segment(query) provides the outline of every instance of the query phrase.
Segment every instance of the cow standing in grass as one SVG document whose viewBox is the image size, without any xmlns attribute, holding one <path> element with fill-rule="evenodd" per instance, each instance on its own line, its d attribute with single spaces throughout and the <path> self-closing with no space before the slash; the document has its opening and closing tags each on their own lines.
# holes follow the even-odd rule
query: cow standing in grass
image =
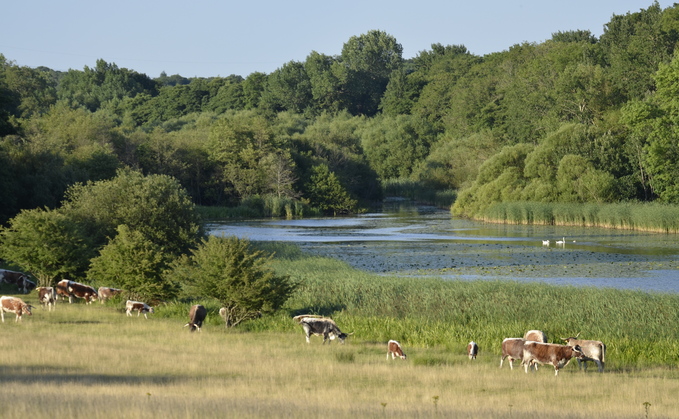
<svg viewBox="0 0 679 419">
<path fill-rule="evenodd" d="M 124 290 L 115 288 L 107 287 L 99 287 L 97 291 L 98 297 L 102 305 L 106 301 L 122 293 L 123 291 Z"/>
<path fill-rule="evenodd" d="M 392 360 L 396 359 L 396 357 L 398 357 L 404 360 L 406 359 L 406 355 L 403 351 L 401 346 L 399 342 L 394 340 L 389 340 L 387 346 L 387 360 L 389 360 L 389 356 L 391 355 Z"/>
<path fill-rule="evenodd" d="M 468 343 L 467 348 L 467 354 L 470 360 L 476 359 L 479 349 L 478 345 L 473 341 L 472 341 Z"/>
<path fill-rule="evenodd" d="M 56 292 L 54 287 L 39 287 L 37 288 L 39 300 L 42 305 L 47 307 L 49 311 L 56 307 Z"/>
<path fill-rule="evenodd" d="M 8 296 L 2 296 L 0 299 L 0 316 L 3 323 L 4 323 L 4 312 L 10 312 L 16 314 L 15 322 L 22 321 L 22 314 L 32 315 L 31 310 L 33 307 L 23 301 L 19 298 Z"/>
<path fill-rule="evenodd" d="M 523 361 L 526 374 L 531 363 L 538 363 L 542 365 L 549 364 L 553 366 L 555 370 L 555 376 L 558 376 L 559 370 L 565 367 L 569 363 L 572 358 L 579 358 L 583 356 L 582 350 L 579 345 L 573 347 L 565 345 L 544 343 L 530 341 L 526 341 L 523 350 Z"/>
<path fill-rule="evenodd" d="M 510 369 L 513 369 L 513 362 L 518 359 L 523 360 L 523 348 L 526 340 L 522 338 L 507 338 L 503 340 L 501 348 L 502 348 L 502 354 L 500 364 L 500 368 L 502 368 L 505 358 L 509 360 Z"/>
<path fill-rule="evenodd" d="M 148 313 L 154 314 L 154 309 L 145 303 L 136 301 L 128 300 L 126 303 L 126 312 L 127 316 L 132 316 L 131 311 L 138 311 L 138 318 L 141 313 L 145 314 L 144 315 L 145 319 L 148 319 L 147 314 Z"/>
<path fill-rule="evenodd" d="M 327 341 L 331 341 L 337 338 L 343 345 L 346 338 L 351 335 L 342 332 L 332 319 L 321 317 L 323 316 L 309 315 L 300 315 L 293 318 L 296 321 L 302 326 L 305 332 L 307 343 L 310 343 L 310 335 L 323 336 L 323 345 Z"/>
<path fill-rule="evenodd" d="M 583 357 L 577 358 L 579 368 L 583 369 L 583 363 L 585 372 L 587 369 L 587 361 L 592 361 L 596 363 L 599 372 L 603 372 L 605 364 L 605 359 L 606 345 L 599 341 L 578 339 L 579 333 L 575 337 L 563 338 L 567 345 L 572 347 L 579 346 L 583 353 Z"/>
<path fill-rule="evenodd" d="M 188 323 L 183 327 L 189 327 L 190 332 L 193 332 L 197 330 L 200 332 L 202 324 L 205 319 L 207 315 L 207 311 L 205 307 L 201 305 L 193 305 L 190 309 L 189 315 L 190 319 L 189 323 Z"/>
</svg>

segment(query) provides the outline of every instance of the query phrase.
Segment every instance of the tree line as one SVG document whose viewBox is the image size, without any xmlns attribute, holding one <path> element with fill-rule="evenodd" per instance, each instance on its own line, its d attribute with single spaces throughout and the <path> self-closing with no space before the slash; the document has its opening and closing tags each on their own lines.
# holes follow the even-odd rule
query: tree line
<svg viewBox="0 0 679 419">
<path fill-rule="evenodd" d="M 186 189 L 192 201 L 203 206 L 233 206 L 268 196 L 326 213 L 352 212 L 384 195 L 383 185 L 396 181 L 411 181 L 423 189 L 460 191 L 453 210 L 461 215 L 472 215 L 496 202 L 517 200 L 551 202 L 679 201 L 676 81 L 679 77 L 679 64 L 675 52 L 679 34 L 679 5 L 663 9 L 654 1 L 647 9 L 611 17 L 599 39 L 586 30 L 555 32 L 549 40 L 512 45 L 507 50 L 480 56 L 470 53 L 464 45 L 435 45 L 406 60 L 395 37 L 377 29 L 349 39 L 337 57 L 311 51 L 304 62 L 290 61 L 269 74 L 257 72 L 244 76 L 190 78 L 162 73 L 157 79 L 98 59 L 94 67 L 64 72 L 19 66 L 0 55 L 0 190 L 5 199 L 0 218 L 5 223 L 22 209 L 57 208 L 70 184 L 112 179 L 121 167 L 173 177 Z"/>
</svg>

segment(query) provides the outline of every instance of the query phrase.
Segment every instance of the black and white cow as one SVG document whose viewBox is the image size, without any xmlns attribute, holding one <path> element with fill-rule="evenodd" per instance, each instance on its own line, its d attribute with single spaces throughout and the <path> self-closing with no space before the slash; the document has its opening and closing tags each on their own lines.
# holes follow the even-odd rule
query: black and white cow
<svg viewBox="0 0 679 419">
<path fill-rule="evenodd" d="M 302 315 L 292 318 L 302 326 L 305 332 L 307 343 L 310 343 L 310 335 L 323 336 L 323 345 L 329 340 L 337 339 L 343 344 L 346 338 L 352 334 L 352 333 L 347 334 L 342 332 L 333 320 L 328 318 L 312 315 Z"/>
</svg>

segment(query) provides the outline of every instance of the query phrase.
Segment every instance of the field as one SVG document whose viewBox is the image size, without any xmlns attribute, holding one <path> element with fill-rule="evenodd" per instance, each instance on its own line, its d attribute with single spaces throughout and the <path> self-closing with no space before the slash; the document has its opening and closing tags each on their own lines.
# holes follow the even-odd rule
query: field
<svg viewBox="0 0 679 419">
<path fill-rule="evenodd" d="M 279 333 L 226 331 L 215 318 L 198 333 L 188 333 L 179 319 L 126 317 L 122 311 L 108 305 L 60 304 L 54 312 L 38 309 L 19 324 L 7 320 L 2 326 L 0 377 L 2 417 L 61 418 L 133 418 L 152 417 L 175 418 L 215 417 L 438 417 L 517 417 L 538 411 L 548 417 L 592 417 L 633 418 L 648 417 L 678 417 L 679 372 L 660 367 L 636 372 L 580 373 L 575 362 L 564 369 L 557 378 L 549 366 L 527 375 L 520 369 L 499 368 L 497 351 L 482 347 L 479 359 L 470 362 L 461 350 L 451 352 L 440 348 L 405 348 L 408 360 L 386 361 L 385 343 L 349 339 L 346 345 L 322 345 L 319 337 L 306 344 L 301 330 Z"/>
<path fill-rule="evenodd" d="M 207 417 L 269 418 L 428 417 L 510 418 L 539 413 L 551 418 L 652 418 L 679 417 L 676 395 L 679 390 L 679 332 L 676 326 L 679 313 L 679 296 L 492 281 L 448 281 L 384 277 L 355 270 L 336 260 L 301 256 L 296 248 L 275 245 L 278 256 L 272 266 L 301 284 L 283 311 L 227 331 L 217 313 L 218 306 L 205 300 L 209 316 L 201 333 L 190 333 L 183 326 L 187 321 L 189 302 L 177 302 L 159 306 L 148 318 L 125 315 L 122 302 L 92 305 L 59 303 L 55 312 L 36 307 L 33 315 L 16 324 L 11 313 L 0 326 L 0 388 L 0 417 L 63 418 L 184 418 Z M 501 338 L 520 335 L 529 328 L 543 328 L 552 342 L 567 334 L 582 332 L 584 338 L 599 338 L 608 344 L 606 371 L 600 375 L 592 365 L 587 373 L 578 370 L 575 360 L 556 376 L 549 365 L 527 375 L 522 369 L 499 368 Z M 301 328 L 290 319 L 303 311 L 332 315 L 344 332 L 354 332 L 345 345 L 323 344 L 318 336 L 307 345 Z M 386 340 L 399 339 L 409 359 L 386 361 Z M 470 362 L 464 354 L 466 343 L 473 338 L 482 348 L 478 359 Z M 22 298 L 35 303 L 35 293 Z"/>
</svg>

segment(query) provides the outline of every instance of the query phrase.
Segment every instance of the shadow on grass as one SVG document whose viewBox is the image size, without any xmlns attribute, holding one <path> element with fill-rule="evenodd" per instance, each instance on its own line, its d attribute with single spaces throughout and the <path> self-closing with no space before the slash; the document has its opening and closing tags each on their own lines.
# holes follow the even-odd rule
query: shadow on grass
<svg viewBox="0 0 679 419">
<path fill-rule="evenodd" d="M 113 385 L 117 384 L 130 385 L 149 384 L 164 385 L 174 383 L 183 379 L 181 377 L 167 376 L 130 376 L 98 374 L 73 373 L 73 369 L 62 368 L 50 366 L 24 366 L 18 367 L 0 366 L 0 387 L 6 384 L 18 383 L 25 384 L 70 384 L 93 385 Z"/>
</svg>

